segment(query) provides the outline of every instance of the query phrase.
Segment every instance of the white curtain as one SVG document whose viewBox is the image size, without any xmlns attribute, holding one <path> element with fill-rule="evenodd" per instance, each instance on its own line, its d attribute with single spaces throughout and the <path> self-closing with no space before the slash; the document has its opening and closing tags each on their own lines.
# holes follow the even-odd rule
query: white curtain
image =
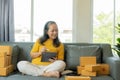
<svg viewBox="0 0 120 80">
<path fill-rule="evenodd" d="M 0 0 L 0 41 L 8 41 L 13 42 L 14 40 L 14 15 L 13 4 L 13 0 Z"/>
</svg>

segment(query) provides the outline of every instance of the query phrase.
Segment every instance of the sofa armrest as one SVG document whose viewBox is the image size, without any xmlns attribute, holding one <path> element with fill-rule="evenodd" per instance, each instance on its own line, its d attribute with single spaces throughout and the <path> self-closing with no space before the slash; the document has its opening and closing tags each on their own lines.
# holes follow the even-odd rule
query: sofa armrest
<svg viewBox="0 0 120 80">
<path fill-rule="evenodd" d="M 120 58 L 113 57 L 109 57 L 106 59 L 106 63 L 110 65 L 110 76 L 115 80 L 120 80 L 120 68 L 119 70 L 120 66 Z"/>
</svg>

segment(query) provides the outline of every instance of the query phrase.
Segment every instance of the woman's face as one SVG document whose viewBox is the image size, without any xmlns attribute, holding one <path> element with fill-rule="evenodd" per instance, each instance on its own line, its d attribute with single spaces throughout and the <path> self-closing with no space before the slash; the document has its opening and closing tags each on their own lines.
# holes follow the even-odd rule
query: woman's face
<svg viewBox="0 0 120 80">
<path fill-rule="evenodd" d="M 56 24 L 51 24 L 47 27 L 49 27 L 47 34 L 48 34 L 49 38 L 53 40 L 54 38 L 55 40 L 58 35 L 58 29 Z"/>
</svg>

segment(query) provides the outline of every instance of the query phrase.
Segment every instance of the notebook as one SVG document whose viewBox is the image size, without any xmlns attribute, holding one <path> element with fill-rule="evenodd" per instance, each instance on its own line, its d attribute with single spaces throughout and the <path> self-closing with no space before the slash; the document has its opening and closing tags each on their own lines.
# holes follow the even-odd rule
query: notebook
<svg viewBox="0 0 120 80">
<path fill-rule="evenodd" d="M 53 52 L 43 52 L 42 55 L 41 62 L 49 62 L 49 59 L 57 56 L 57 53 Z"/>
</svg>

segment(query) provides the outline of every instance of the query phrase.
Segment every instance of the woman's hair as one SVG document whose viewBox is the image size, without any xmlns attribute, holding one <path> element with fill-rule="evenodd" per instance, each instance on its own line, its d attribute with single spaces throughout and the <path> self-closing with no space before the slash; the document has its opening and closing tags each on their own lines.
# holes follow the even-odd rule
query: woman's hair
<svg viewBox="0 0 120 80">
<path fill-rule="evenodd" d="M 44 36 L 40 37 L 40 42 L 43 46 L 44 44 L 44 43 L 48 38 L 49 40 L 49 37 L 47 33 L 49 29 L 49 26 L 52 24 L 56 24 L 57 26 L 56 22 L 52 21 L 49 21 L 45 24 L 44 29 L 43 35 Z M 57 47 L 61 44 L 60 43 L 58 36 L 53 40 L 53 44 L 56 48 Z"/>
</svg>

